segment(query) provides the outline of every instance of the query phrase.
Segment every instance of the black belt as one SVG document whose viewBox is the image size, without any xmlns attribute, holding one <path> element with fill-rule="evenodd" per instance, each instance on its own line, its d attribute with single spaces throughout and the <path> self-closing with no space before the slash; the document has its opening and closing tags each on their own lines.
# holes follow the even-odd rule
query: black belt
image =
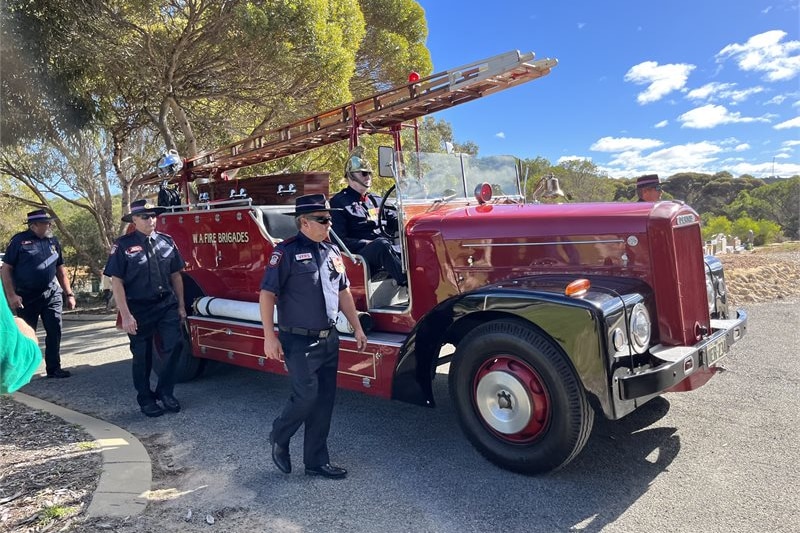
<svg viewBox="0 0 800 533">
<path fill-rule="evenodd" d="M 169 292 L 160 293 L 160 294 L 154 298 L 148 299 L 128 299 L 128 302 L 135 305 L 154 305 L 160 303 L 169 297 L 172 294 Z"/>
<path fill-rule="evenodd" d="M 333 329 L 332 327 L 326 329 L 320 330 L 315 330 L 298 327 L 283 327 L 279 326 L 279 330 L 287 333 L 299 335 L 316 338 L 327 338 L 331 333 Z"/>
</svg>

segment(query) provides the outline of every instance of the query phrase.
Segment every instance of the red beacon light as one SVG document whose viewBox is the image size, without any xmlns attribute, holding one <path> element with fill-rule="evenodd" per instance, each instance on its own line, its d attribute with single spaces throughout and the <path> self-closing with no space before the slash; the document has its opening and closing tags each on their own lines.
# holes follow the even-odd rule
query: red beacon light
<svg viewBox="0 0 800 533">
<path fill-rule="evenodd" d="M 409 84 L 410 83 L 415 83 L 419 81 L 420 79 L 420 74 L 415 71 L 411 71 L 408 77 Z"/>
<path fill-rule="evenodd" d="M 477 185 L 474 191 L 474 195 L 477 201 L 481 204 L 483 204 L 491 200 L 493 192 L 492 187 L 488 182 L 484 182 L 478 185 Z"/>
</svg>

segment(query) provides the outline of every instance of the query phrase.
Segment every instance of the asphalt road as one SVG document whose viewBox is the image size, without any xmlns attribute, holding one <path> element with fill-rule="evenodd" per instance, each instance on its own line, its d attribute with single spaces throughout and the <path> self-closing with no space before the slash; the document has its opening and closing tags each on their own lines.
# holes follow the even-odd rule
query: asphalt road
<svg viewBox="0 0 800 533">
<path fill-rule="evenodd" d="M 434 385 L 439 408 L 429 409 L 339 391 L 330 444 L 333 462 L 346 466 L 351 474 L 342 482 L 302 476 L 302 439 L 299 433 L 291 443 L 296 473 L 285 477 L 271 463 L 268 446 L 269 425 L 288 395 L 287 378 L 231 367 L 175 389 L 184 409 L 178 414 L 148 420 L 138 412 L 131 380 L 127 338 L 107 322 L 65 322 L 63 361 L 74 377 L 64 380 L 35 379 L 22 391 L 111 422 L 136 434 L 153 454 L 161 500 L 147 509 L 179 530 L 188 508 L 197 516 L 214 513 L 219 520 L 207 530 L 394 532 L 563 532 L 796 532 L 800 526 L 800 352 L 800 301 L 749 306 L 749 333 L 724 361 L 726 370 L 697 391 L 658 398 L 622 420 L 613 423 L 598 417 L 590 440 L 581 455 L 561 472 L 532 478 L 502 470 L 485 461 L 461 435 L 443 378 Z"/>
</svg>

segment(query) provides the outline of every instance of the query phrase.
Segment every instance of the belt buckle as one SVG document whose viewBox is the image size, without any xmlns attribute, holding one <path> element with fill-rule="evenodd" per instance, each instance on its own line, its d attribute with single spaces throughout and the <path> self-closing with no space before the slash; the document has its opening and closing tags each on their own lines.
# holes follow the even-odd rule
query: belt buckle
<svg viewBox="0 0 800 533">
<path fill-rule="evenodd" d="M 330 333 L 330 332 L 329 328 L 328 330 L 321 330 L 319 333 L 319 338 L 321 338 L 323 339 L 328 337 Z"/>
</svg>

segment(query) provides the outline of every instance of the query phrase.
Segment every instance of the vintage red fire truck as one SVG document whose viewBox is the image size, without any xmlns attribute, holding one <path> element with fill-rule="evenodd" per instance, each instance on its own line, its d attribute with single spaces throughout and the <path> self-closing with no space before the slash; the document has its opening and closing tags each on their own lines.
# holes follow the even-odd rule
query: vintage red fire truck
<svg viewBox="0 0 800 533">
<path fill-rule="evenodd" d="M 430 407 L 436 405 L 431 380 L 448 365 L 450 395 L 465 435 L 484 456 L 501 467 L 528 474 L 556 470 L 571 461 L 587 443 L 596 412 L 617 420 L 664 392 L 695 390 L 713 376 L 721 360 L 746 331 L 746 313 L 729 309 L 722 263 L 703 254 L 699 215 L 677 200 L 652 203 L 538 203 L 540 192 L 560 193 L 553 179 L 541 179 L 534 199 L 526 198 L 519 162 L 511 157 L 471 157 L 463 154 L 402 152 L 400 129 L 412 119 L 547 75 L 558 62 L 514 51 L 408 83 L 188 160 L 175 180 L 186 194 L 192 181 L 200 194 L 199 202 L 184 200 L 158 219 L 158 230 L 173 236 L 187 264 L 184 274 L 189 337 L 181 371 L 187 379 L 197 374 L 203 360 L 215 360 L 266 372 L 285 373 L 284 364 L 264 357 L 262 328 L 257 304 L 261 278 L 275 244 L 297 233 L 290 213 L 297 195 L 329 191 L 329 173 L 316 172 L 255 177 L 225 182 L 224 172 L 348 139 L 355 146 L 361 133 L 389 133 L 394 146 L 380 149 L 379 174 L 394 177 L 395 185 L 385 193 L 382 211 L 395 208 L 402 224 L 396 238 L 409 279 L 407 300 L 382 272 L 373 272 L 340 242 L 356 304 L 370 328 L 368 349 L 359 350 L 343 321 L 338 382 L 344 388 Z M 142 183 L 156 183 L 160 178 L 150 175 Z"/>
</svg>

